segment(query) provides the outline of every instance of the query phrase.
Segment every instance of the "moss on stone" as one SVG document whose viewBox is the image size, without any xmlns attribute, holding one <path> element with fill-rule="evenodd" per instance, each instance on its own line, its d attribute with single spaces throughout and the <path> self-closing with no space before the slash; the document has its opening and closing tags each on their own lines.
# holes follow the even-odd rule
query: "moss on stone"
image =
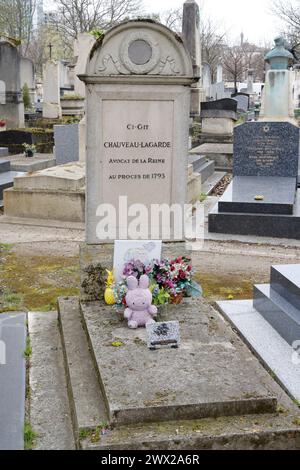
<svg viewBox="0 0 300 470">
<path fill-rule="evenodd" d="M 47 311 L 56 310 L 57 306 L 57 298 L 61 296 L 73 296 L 79 294 L 79 263 L 77 258 L 73 258 L 40 256 L 26 256 L 11 252 L 2 253 L 0 268 L 0 312 L 20 310 L 29 311 Z"/>
</svg>

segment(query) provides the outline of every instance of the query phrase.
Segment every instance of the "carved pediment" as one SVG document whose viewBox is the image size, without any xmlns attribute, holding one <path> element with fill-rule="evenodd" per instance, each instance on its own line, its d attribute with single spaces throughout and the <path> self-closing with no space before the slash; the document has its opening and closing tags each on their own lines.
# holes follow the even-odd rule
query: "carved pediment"
<svg viewBox="0 0 300 470">
<path fill-rule="evenodd" d="M 164 26 L 152 21 L 129 21 L 118 26 L 108 31 L 101 42 L 98 47 L 94 47 L 87 67 L 87 76 L 101 76 L 134 75 L 192 77 L 193 75 L 192 65 L 190 57 L 184 46 L 180 37 Z"/>
</svg>

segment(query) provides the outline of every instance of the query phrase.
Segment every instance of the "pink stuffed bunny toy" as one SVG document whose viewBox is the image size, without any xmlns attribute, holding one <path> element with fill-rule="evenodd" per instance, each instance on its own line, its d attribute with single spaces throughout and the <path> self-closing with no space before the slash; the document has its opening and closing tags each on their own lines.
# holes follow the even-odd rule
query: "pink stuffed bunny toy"
<svg viewBox="0 0 300 470">
<path fill-rule="evenodd" d="M 124 313 L 124 317 L 128 322 L 129 328 L 136 329 L 139 327 L 143 327 L 151 323 L 155 323 L 154 318 L 157 314 L 157 307 L 152 305 L 152 294 L 149 288 L 149 277 L 146 275 L 142 275 L 139 282 L 134 276 L 128 277 L 127 281 L 128 291 L 126 297 L 126 303 L 128 307 Z"/>
</svg>

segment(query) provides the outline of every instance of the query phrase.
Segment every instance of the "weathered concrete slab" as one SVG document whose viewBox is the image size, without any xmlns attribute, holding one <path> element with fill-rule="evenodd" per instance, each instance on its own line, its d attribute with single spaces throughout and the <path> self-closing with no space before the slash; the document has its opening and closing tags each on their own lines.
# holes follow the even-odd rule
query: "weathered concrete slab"
<svg viewBox="0 0 300 470">
<path fill-rule="evenodd" d="M 38 153 L 34 154 L 34 156 L 30 158 L 25 157 L 24 153 L 19 153 L 21 154 L 9 155 L 4 159 L 9 161 L 11 165 L 11 170 L 19 172 L 28 172 L 37 171 L 52 167 L 56 165 L 56 160 L 53 154 Z"/>
<path fill-rule="evenodd" d="M 74 428 L 78 431 L 97 428 L 102 423 L 107 422 L 108 418 L 104 401 L 90 352 L 88 346 L 87 338 L 82 325 L 79 298 L 60 298 L 58 303 L 59 307 L 59 318 L 65 362 L 66 373 L 68 381 L 68 391 L 73 413 L 73 418 Z"/>
<path fill-rule="evenodd" d="M 17 313 L 15 314 L 4 314 L 0 315 L 0 450 L 24 450 L 24 430 L 25 408 L 26 370 L 24 355 L 26 344 L 26 313 Z"/>
<path fill-rule="evenodd" d="M 35 447 L 36 450 L 73 450 L 75 447 L 67 391 L 67 387 L 64 366 L 63 355 L 58 326 L 58 317 L 56 312 L 48 313 L 29 313 L 28 317 L 29 323 L 29 331 L 31 342 L 32 352 L 30 374 L 30 411 L 31 425 L 38 436 Z"/>
<path fill-rule="evenodd" d="M 253 307 L 253 301 L 232 301 L 218 302 L 218 306 L 226 317 L 234 326 L 264 363 L 275 375 L 284 388 L 293 397 L 300 402 L 300 359 L 295 351 L 280 335 Z"/>
<path fill-rule="evenodd" d="M 249 415 L 241 417 L 223 417 L 223 418 L 161 423 L 147 423 L 140 425 L 122 426 L 100 437 L 98 442 L 89 438 L 81 442 L 82 450 L 114 451 L 135 450 L 153 450 L 157 451 L 176 450 L 285 450 L 300 450 L 300 427 L 295 424 L 300 415 L 283 407 L 284 412 L 267 415 Z"/>
<path fill-rule="evenodd" d="M 146 333 L 144 329 L 134 331 L 127 328 L 111 307 L 102 306 L 99 302 L 82 304 L 82 311 L 92 349 L 108 404 L 111 422 L 118 425 L 142 422 L 193 419 L 275 412 L 277 404 L 268 375 L 251 354 L 242 345 L 216 311 L 204 301 L 195 299 L 188 301 L 179 307 L 170 307 L 160 320 L 179 320 L 181 328 L 181 347 L 177 350 L 166 349 L 153 352 L 148 350 L 146 344 Z M 116 348 L 111 344 L 119 340 L 123 346 Z"/>
<path fill-rule="evenodd" d="M 85 164 L 81 163 L 71 163 L 65 165 L 53 167 L 30 174 L 24 176 L 19 178 L 15 178 L 14 186 L 16 190 L 32 190 L 77 191 L 83 188 L 85 184 Z"/>
</svg>

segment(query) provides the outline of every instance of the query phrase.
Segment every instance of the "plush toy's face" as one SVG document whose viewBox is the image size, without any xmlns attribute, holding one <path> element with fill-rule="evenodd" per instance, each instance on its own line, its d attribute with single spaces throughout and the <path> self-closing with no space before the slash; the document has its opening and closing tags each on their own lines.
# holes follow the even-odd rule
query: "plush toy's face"
<svg viewBox="0 0 300 470">
<path fill-rule="evenodd" d="M 151 305 L 152 301 L 152 295 L 150 291 L 138 288 L 132 291 L 129 291 L 126 297 L 127 306 L 132 310 L 135 311 L 142 311 L 146 309 Z"/>
<path fill-rule="evenodd" d="M 136 311 L 142 311 L 148 309 L 152 302 L 152 295 L 149 289 L 149 280 L 148 276 L 142 276 L 139 283 L 135 277 L 132 276 L 127 279 L 128 290 L 126 297 L 126 301 L 127 305 L 131 310 Z"/>
</svg>

